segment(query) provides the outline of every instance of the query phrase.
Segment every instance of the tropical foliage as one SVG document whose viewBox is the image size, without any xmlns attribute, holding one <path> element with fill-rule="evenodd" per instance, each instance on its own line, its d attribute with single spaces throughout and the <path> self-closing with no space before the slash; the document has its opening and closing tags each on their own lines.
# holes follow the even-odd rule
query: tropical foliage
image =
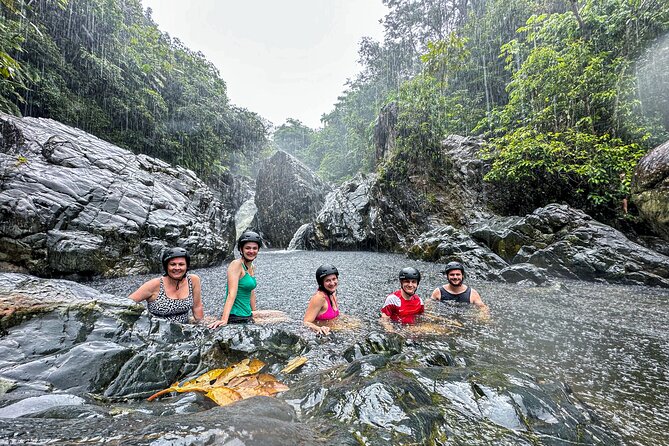
<svg viewBox="0 0 669 446">
<path fill-rule="evenodd" d="M 502 203 L 506 212 L 523 212 L 552 201 L 566 202 L 600 215 L 612 215 L 628 192 L 632 169 L 641 155 L 668 137 L 669 101 L 665 71 L 649 72 L 663 56 L 656 52 L 667 46 L 661 40 L 669 31 L 669 3 L 659 0 L 382 0 L 389 10 L 383 20 L 384 40 L 362 39 L 359 50 L 360 73 L 350 81 L 332 109 L 321 117 L 322 128 L 312 129 L 293 119 L 275 129 L 271 145 L 266 143 L 269 124 L 253 112 L 229 104 L 225 83 L 212 63 L 159 30 L 137 0 L 0 0 L 0 109 L 12 113 L 50 117 L 81 128 L 130 149 L 194 168 L 200 175 L 211 176 L 276 148 L 295 154 L 329 181 L 338 182 L 374 168 L 396 181 L 406 176 L 408 164 L 421 165 L 431 174 L 447 168 L 439 150 L 442 139 L 450 133 L 485 137 L 490 170 L 485 179 L 511 197 L 523 195 L 524 199 Z M 397 110 L 395 155 L 377 160 L 373 135 L 379 111 L 392 102 Z"/>
<path fill-rule="evenodd" d="M 229 103 L 225 84 L 218 71 L 204 56 L 189 49 L 180 42 L 159 31 L 149 14 L 145 15 L 139 0 L 42 0 L 31 2 L 20 0 L 3 0 L 0 26 L 0 110 L 27 116 L 48 117 L 85 130 L 123 147 L 191 168 L 205 178 L 227 170 L 235 153 L 254 153 L 265 144 L 268 124 L 254 113 Z"/>
<path fill-rule="evenodd" d="M 668 137 L 669 109 L 655 105 L 669 103 L 669 92 L 656 86 L 652 103 L 640 103 L 638 60 L 657 59 L 645 51 L 669 31 L 669 3 L 663 1 L 601 0 L 564 1 L 512 0 L 476 0 L 463 2 L 451 0 L 383 0 L 390 10 L 384 20 L 385 41 L 362 40 L 359 57 L 364 68 L 329 114 L 324 115 L 324 128 L 317 131 L 310 146 L 304 152 L 326 177 L 335 180 L 346 179 L 360 170 L 370 169 L 383 160 L 374 160 L 372 128 L 382 106 L 394 100 L 398 107 L 396 155 L 379 170 L 394 181 L 406 174 L 407 163 L 435 169 L 446 168 L 440 154 L 440 143 L 447 134 L 485 136 L 489 142 L 485 153 L 492 167 L 485 179 L 511 196 L 526 198 L 502 203 L 506 212 L 524 212 L 553 201 L 566 202 L 603 216 L 612 216 L 629 190 L 631 174 L 636 162 L 646 151 Z"/>
</svg>

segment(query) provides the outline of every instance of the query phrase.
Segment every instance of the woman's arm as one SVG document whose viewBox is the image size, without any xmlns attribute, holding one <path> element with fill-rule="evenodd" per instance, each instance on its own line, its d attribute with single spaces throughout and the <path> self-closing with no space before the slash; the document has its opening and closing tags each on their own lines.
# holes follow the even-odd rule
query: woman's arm
<svg viewBox="0 0 669 446">
<path fill-rule="evenodd" d="M 202 299 L 201 298 L 201 281 L 198 275 L 190 275 L 191 279 L 193 283 L 193 306 L 192 310 L 194 318 L 196 323 L 201 321 L 204 316 Z"/>
<path fill-rule="evenodd" d="M 306 311 L 303 320 L 305 326 L 306 326 L 318 334 L 323 334 L 327 335 L 331 329 L 328 327 L 323 327 L 315 324 L 316 317 L 322 312 L 324 305 L 327 305 L 324 298 L 320 293 L 316 293 L 311 297 Z"/>
<path fill-rule="evenodd" d="M 227 273 L 228 279 L 227 283 L 228 287 L 228 292 L 221 319 L 209 325 L 209 328 L 216 328 L 223 325 L 227 325 L 229 316 L 235 300 L 242 269 L 240 259 L 234 261 L 229 265 Z"/>
<path fill-rule="evenodd" d="M 142 285 L 134 292 L 127 297 L 137 303 L 139 303 L 149 299 L 157 294 L 159 290 L 160 282 L 159 278 L 149 280 Z"/>
</svg>

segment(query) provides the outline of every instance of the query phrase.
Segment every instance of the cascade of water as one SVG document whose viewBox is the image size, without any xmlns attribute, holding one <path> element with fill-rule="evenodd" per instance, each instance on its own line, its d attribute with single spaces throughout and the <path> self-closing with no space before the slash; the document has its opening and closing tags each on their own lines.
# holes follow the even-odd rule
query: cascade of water
<svg viewBox="0 0 669 446">
<path fill-rule="evenodd" d="M 236 237 L 237 239 L 244 230 L 248 229 L 256 215 L 257 211 L 257 206 L 256 208 L 254 197 L 251 197 L 243 203 L 237 211 L 235 215 Z"/>
</svg>

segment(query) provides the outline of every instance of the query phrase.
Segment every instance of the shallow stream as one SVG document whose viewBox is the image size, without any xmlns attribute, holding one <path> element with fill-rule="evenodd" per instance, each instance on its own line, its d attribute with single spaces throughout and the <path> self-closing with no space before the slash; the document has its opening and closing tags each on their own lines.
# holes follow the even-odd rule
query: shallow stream
<svg viewBox="0 0 669 446">
<path fill-rule="evenodd" d="M 469 284 L 476 288 L 490 308 L 491 317 L 485 321 L 474 308 L 433 302 L 427 307 L 433 322 L 415 327 L 397 329 L 417 343 L 426 342 L 428 349 L 448 349 L 473 361 L 502 369 L 513 369 L 540 379 L 563 382 L 612 429 L 621 436 L 625 444 L 650 445 L 669 444 L 669 331 L 666 322 L 669 311 L 669 290 L 558 280 L 546 287 L 512 285 L 471 280 Z M 308 366 L 312 371 L 346 361 L 343 357 L 331 352 L 340 339 L 349 343 L 354 339 L 382 329 L 378 322 L 379 309 L 386 295 L 398 288 L 397 273 L 403 266 L 416 266 L 424 275 L 417 293 L 426 299 L 435 287 L 443 284 L 442 265 L 412 261 L 398 255 L 363 252 L 264 251 L 256 261 L 258 309 L 273 309 L 285 311 L 291 320 L 279 324 L 306 336 L 312 336 L 300 323 L 309 297 L 315 290 L 314 271 L 322 263 L 333 263 L 340 271 L 339 301 L 341 311 L 355 319 L 348 330 L 337 330 L 331 337 L 320 341 L 322 348 L 313 350 Z M 227 265 L 193 271 L 202 277 L 205 314 L 218 317 L 223 305 Z M 151 276 L 134 276 L 87 284 L 100 290 L 121 296 L 127 295 Z M 434 328 L 438 336 L 428 333 Z"/>
</svg>

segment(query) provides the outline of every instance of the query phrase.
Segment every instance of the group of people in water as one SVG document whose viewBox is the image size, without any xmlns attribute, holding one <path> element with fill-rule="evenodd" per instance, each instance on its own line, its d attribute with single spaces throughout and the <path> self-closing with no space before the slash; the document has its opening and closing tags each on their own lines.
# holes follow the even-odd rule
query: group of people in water
<svg viewBox="0 0 669 446">
<path fill-rule="evenodd" d="M 151 315 L 187 324 L 191 310 L 196 324 L 204 320 L 200 277 L 188 273 L 191 258 L 187 250 L 178 247 L 165 250 L 162 255 L 163 276 L 147 281 L 128 297 L 137 303 L 145 301 Z M 255 289 L 257 284 L 253 262 L 256 258 L 262 245 L 262 237 L 254 231 L 246 231 L 238 238 L 237 245 L 241 257 L 232 261 L 228 267 L 225 303 L 220 319 L 208 324 L 208 328 L 217 328 L 227 324 L 252 322 L 261 312 L 257 311 Z M 303 319 L 304 325 L 318 334 L 328 335 L 331 328 L 323 323 L 336 319 L 340 315 L 337 294 L 339 271 L 335 266 L 326 264 L 318 267 L 315 274 L 318 290 L 311 296 Z M 387 296 L 380 312 L 383 325 L 391 321 L 412 324 L 424 311 L 425 303 L 416 293 L 422 276 L 415 267 L 405 267 L 399 273 L 400 288 Z M 447 283 L 435 289 L 430 298 L 437 301 L 450 301 L 473 304 L 484 311 L 488 311 L 477 290 L 463 284 L 465 269 L 461 263 L 449 262 L 444 272 L 447 278 Z"/>
</svg>

